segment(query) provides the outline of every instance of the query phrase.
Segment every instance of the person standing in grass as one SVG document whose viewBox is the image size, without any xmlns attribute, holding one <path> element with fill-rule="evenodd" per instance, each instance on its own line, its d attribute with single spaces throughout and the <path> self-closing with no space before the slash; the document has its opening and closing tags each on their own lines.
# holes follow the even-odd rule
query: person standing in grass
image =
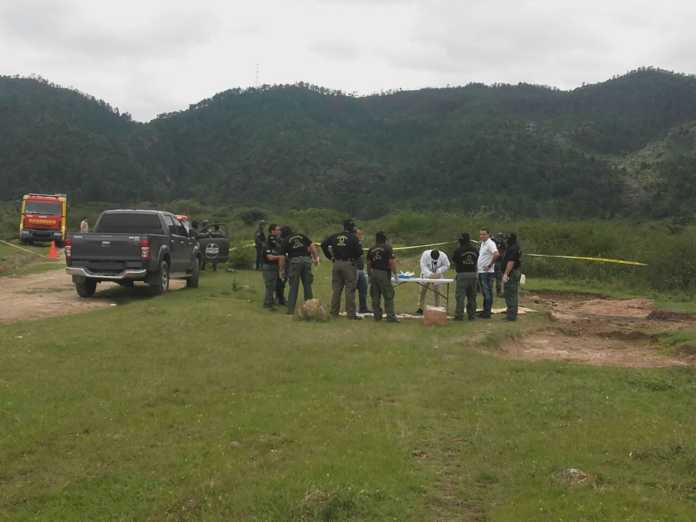
<svg viewBox="0 0 696 522">
<path fill-rule="evenodd" d="M 356 288 L 358 293 L 358 313 L 365 314 L 372 312 L 368 309 L 367 303 L 368 285 L 368 275 L 365 269 L 365 261 L 363 245 L 364 235 L 362 229 L 356 229 L 356 235 L 360 243 L 361 254 L 356 262 L 357 276 Z"/>
<path fill-rule="evenodd" d="M 459 239 L 459 247 L 453 252 L 452 259 L 457 273 L 456 280 L 456 301 L 455 320 L 464 320 L 465 298 L 466 300 L 466 310 L 469 321 L 475 319 L 476 309 L 477 279 L 477 270 L 478 250 L 472 243 L 468 233 L 462 233 Z"/>
<path fill-rule="evenodd" d="M 400 321 L 396 318 L 394 306 L 394 291 L 391 280 L 392 276 L 397 270 L 395 257 L 392 248 L 387 242 L 386 235 L 381 231 L 376 234 L 376 244 L 368 250 L 367 261 L 370 279 L 370 291 L 375 322 L 382 319 L 381 297 L 384 301 L 384 309 L 386 312 L 387 322 L 397 323 Z"/>
<path fill-rule="evenodd" d="M 338 317 L 340 310 L 341 295 L 345 288 L 345 306 L 348 319 L 356 320 L 362 318 L 356 314 L 355 294 L 357 278 L 356 262 L 362 255 L 362 248 L 358 239 L 355 234 L 355 223 L 350 219 L 343 222 L 343 231 L 327 237 L 321 244 L 322 250 L 328 259 L 332 260 L 333 264 L 332 273 L 332 287 L 331 316 Z"/>
<path fill-rule="evenodd" d="M 319 256 L 316 248 L 309 237 L 300 233 L 293 233 L 290 227 L 287 226 L 282 228 L 281 235 L 283 238 L 283 243 L 282 254 L 287 256 L 288 270 L 288 277 L 290 286 L 287 300 L 288 314 L 294 314 L 298 297 L 300 281 L 302 282 L 304 299 L 306 301 L 313 298 L 312 285 L 313 281 L 312 264 L 318 267 L 319 261 Z"/>
<path fill-rule="evenodd" d="M 507 309 L 506 314 L 506 319 L 510 321 L 516 321 L 518 313 L 519 287 L 521 276 L 520 268 L 521 266 L 521 251 L 518 243 L 516 233 L 509 236 L 505 253 L 503 278 L 504 286 L 504 292 Z"/>
<path fill-rule="evenodd" d="M 477 269 L 479 282 L 483 298 L 483 310 L 479 317 L 486 319 L 490 319 L 492 310 L 493 300 L 493 286 L 495 275 L 495 262 L 500 256 L 495 242 L 490 238 L 490 234 L 488 229 L 484 227 L 480 229 L 480 242 L 479 255 L 477 263 Z"/>
<path fill-rule="evenodd" d="M 276 286 L 276 303 L 281 306 L 286 306 L 287 304 L 285 297 L 285 288 L 288 275 L 288 267 L 286 255 L 282 253 L 282 258 L 283 258 L 279 264 L 279 275 Z M 279 234 L 277 240 L 279 248 L 282 252 L 282 239 Z M 282 230 L 281 226 L 278 230 Z"/>
<path fill-rule="evenodd" d="M 262 255 L 262 271 L 265 289 L 265 293 L 263 307 L 275 311 L 275 306 L 274 295 L 276 291 L 279 278 L 279 267 L 284 256 L 281 251 L 280 236 L 280 227 L 274 223 L 268 226 L 268 238 L 265 243 Z"/>
<path fill-rule="evenodd" d="M 263 254 L 264 246 L 266 242 L 266 237 L 264 231 L 265 220 L 261 220 L 258 224 L 258 227 L 255 234 L 256 261 L 255 266 L 256 270 L 261 270 L 263 263 Z"/>
</svg>

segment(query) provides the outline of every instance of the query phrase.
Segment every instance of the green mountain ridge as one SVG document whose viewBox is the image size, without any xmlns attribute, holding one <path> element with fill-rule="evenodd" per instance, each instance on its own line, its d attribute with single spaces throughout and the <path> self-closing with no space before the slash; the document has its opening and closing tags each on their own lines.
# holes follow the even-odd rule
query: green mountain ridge
<svg viewBox="0 0 696 522">
<path fill-rule="evenodd" d="M 99 200 L 120 203 L 144 200 L 158 202 L 187 198 L 218 204 L 287 208 L 332 207 L 357 215 L 376 215 L 398 208 L 439 207 L 533 216 L 591 216 L 688 217 L 694 213 L 695 141 L 679 137 L 696 122 L 696 77 L 645 67 L 601 83 L 564 91 L 543 86 L 471 84 L 463 87 L 394 92 L 357 98 L 307 84 L 228 90 L 180 111 L 161 115 L 147 123 L 135 122 L 103 101 L 35 79 L 0 77 L 0 199 L 12 199 L 27 191 L 66 192 L 80 201 Z"/>
</svg>

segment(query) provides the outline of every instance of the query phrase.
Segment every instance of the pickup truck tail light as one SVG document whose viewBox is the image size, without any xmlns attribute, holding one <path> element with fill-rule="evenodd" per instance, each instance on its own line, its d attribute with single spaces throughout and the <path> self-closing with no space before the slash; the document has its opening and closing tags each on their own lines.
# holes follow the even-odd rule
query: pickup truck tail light
<svg viewBox="0 0 696 522">
<path fill-rule="evenodd" d="M 72 241 L 68 238 L 64 243 L 64 251 L 66 259 L 67 259 L 71 258 L 72 254 Z"/>
<path fill-rule="evenodd" d="M 146 239 L 142 240 L 141 239 L 139 243 L 141 254 L 141 259 L 144 260 L 149 261 L 151 258 L 151 250 L 150 241 Z"/>
</svg>

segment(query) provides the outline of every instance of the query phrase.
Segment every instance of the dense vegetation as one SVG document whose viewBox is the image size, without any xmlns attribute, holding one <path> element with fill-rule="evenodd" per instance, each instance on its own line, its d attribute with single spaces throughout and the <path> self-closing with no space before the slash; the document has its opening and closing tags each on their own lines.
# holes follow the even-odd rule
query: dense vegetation
<svg viewBox="0 0 696 522">
<path fill-rule="evenodd" d="M 493 85 L 471 84 L 463 87 L 390 93 L 358 98 L 302 83 L 222 92 L 183 111 L 161 115 L 147 124 L 139 123 L 105 103 L 39 79 L 0 77 L 0 199 L 11 200 L 24 191 L 68 192 L 74 200 L 122 203 L 145 200 L 159 202 L 189 197 L 207 203 L 283 208 L 332 207 L 361 217 L 381 215 L 396 208 L 426 208 L 436 205 L 472 214 L 484 211 L 504 216 L 633 216 L 689 219 L 694 211 L 694 170 L 696 158 L 691 122 L 696 121 L 696 78 L 654 69 L 642 69 L 608 81 L 567 91 L 532 85 Z"/>
</svg>

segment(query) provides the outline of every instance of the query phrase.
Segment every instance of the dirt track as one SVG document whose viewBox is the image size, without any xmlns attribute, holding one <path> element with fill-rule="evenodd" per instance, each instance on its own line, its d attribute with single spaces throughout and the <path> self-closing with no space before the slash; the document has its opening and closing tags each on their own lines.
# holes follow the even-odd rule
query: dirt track
<svg viewBox="0 0 696 522">
<path fill-rule="evenodd" d="M 91 310 L 115 306 L 117 300 L 121 301 L 128 296 L 129 289 L 122 289 L 112 283 L 100 283 L 97 288 L 97 292 L 93 298 L 87 299 L 80 298 L 76 293 L 70 277 L 63 270 L 57 269 L 42 273 L 19 277 L 0 277 L 0 324 L 12 323 L 20 320 L 48 318 L 49 317 L 83 313 Z M 180 288 L 184 283 L 180 281 L 171 281 L 171 289 Z"/>
</svg>

